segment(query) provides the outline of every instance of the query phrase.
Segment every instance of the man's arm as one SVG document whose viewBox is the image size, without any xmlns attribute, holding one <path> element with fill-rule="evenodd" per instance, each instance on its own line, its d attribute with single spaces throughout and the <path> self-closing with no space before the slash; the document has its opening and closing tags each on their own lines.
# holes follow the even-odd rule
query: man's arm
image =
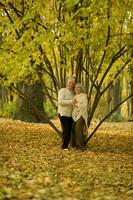
<svg viewBox="0 0 133 200">
<path fill-rule="evenodd" d="M 65 90 L 61 89 L 58 94 L 58 104 L 65 105 L 67 105 L 72 104 L 72 100 L 67 100 L 63 99 L 65 98 Z"/>
</svg>

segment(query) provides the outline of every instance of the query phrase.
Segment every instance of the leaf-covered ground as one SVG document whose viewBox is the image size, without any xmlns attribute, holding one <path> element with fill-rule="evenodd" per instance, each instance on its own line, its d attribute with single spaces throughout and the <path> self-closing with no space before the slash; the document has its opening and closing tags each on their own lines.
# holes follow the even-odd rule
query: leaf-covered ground
<svg viewBox="0 0 133 200">
<path fill-rule="evenodd" d="M 0 200 L 49 200 L 127 200 L 133 200 L 133 123 L 104 123 L 93 138 L 89 141 L 86 152 L 78 151 L 80 150 L 69 149 L 69 151 L 64 151 L 60 149 L 61 140 L 49 125 L 45 124 L 37 124 L 23 123 L 18 121 L 6 120 L 1 119 L 0 122 Z M 59 127 L 59 122 L 55 122 L 58 127 Z"/>
</svg>

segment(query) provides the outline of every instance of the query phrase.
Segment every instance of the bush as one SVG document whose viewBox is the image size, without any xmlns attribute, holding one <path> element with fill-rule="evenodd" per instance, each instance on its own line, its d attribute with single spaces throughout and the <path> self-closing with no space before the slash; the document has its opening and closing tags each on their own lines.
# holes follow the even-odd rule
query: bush
<svg viewBox="0 0 133 200">
<path fill-rule="evenodd" d="M 57 116 L 57 110 L 54 109 L 50 101 L 47 100 L 44 104 L 44 109 L 48 116 L 48 118 L 53 118 Z"/>
<path fill-rule="evenodd" d="M 3 117 L 10 117 L 14 116 L 15 111 L 16 107 L 16 101 L 9 101 L 5 103 L 3 107 L 1 106 L 0 112 L 0 116 Z"/>
<path fill-rule="evenodd" d="M 116 122 L 120 122 L 125 121 L 125 119 L 120 113 L 116 111 L 116 112 L 113 113 L 106 121 Z"/>
</svg>

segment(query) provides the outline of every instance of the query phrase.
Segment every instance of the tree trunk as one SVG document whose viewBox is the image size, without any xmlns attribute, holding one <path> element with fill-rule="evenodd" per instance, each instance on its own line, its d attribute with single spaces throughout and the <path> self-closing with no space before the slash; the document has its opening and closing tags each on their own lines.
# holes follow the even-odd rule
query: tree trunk
<svg viewBox="0 0 133 200">
<path fill-rule="evenodd" d="M 107 93 L 107 113 L 111 112 L 111 111 L 113 108 L 113 89 L 114 89 L 113 85 L 111 85 L 108 90 Z"/>
<path fill-rule="evenodd" d="M 113 105 L 114 103 L 113 107 L 115 107 L 120 103 L 121 99 L 121 81 L 122 80 L 118 79 L 115 84 L 114 87 L 114 96 L 113 96 L 114 98 Z M 119 106 L 118 108 L 112 117 L 112 120 L 115 121 L 120 121 L 121 119 L 121 109 Z"/>
<path fill-rule="evenodd" d="M 38 82 L 35 83 L 35 84 L 28 86 L 27 85 L 23 83 L 19 83 L 19 85 L 18 87 L 24 95 L 27 100 L 28 98 L 28 101 L 26 101 L 22 100 L 24 99 L 19 98 L 17 103 L 16 110 L 17 108 L 14 118 L 16 119 L 29 122 L 46 122 L 44 118 L 43 120 L 42 117 L 35 113 L 33 109 L 31 107 L 29 103 L 28 105 L 28 102 L 29 101 L 37 107 L 43 114 L 44 112 L 44 101 L 42 89 L 42 85 Z"/>
<path fill-rule="evenodd" d="M 0 87 L 0 94 L 1 104 L 1 108 L 2 110 L 4 105 L 7 101 L 7 92 L 6 88 L 2 85 Z"/>
<path fill-rule="evenodd" d="M 129 114 L 129 120 L 133 121 L 133 98 L 132 96 L 129 100 L 129 107 L 130 105 Z M 133 91 L 133 81 L 130 81 L 130 92 L 132 95 Z"/>
</svg>

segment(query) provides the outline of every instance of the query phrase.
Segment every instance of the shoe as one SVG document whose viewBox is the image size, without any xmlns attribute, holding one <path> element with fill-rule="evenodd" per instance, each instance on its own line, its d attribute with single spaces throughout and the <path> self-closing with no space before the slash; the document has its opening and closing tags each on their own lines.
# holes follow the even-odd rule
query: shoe
<svg viewBox="0 0 133 200">
<path fill-rule="evenodd" d="M 64 148 L 63 150 L 68 151 L 68 148 Z"/>
</svg>

